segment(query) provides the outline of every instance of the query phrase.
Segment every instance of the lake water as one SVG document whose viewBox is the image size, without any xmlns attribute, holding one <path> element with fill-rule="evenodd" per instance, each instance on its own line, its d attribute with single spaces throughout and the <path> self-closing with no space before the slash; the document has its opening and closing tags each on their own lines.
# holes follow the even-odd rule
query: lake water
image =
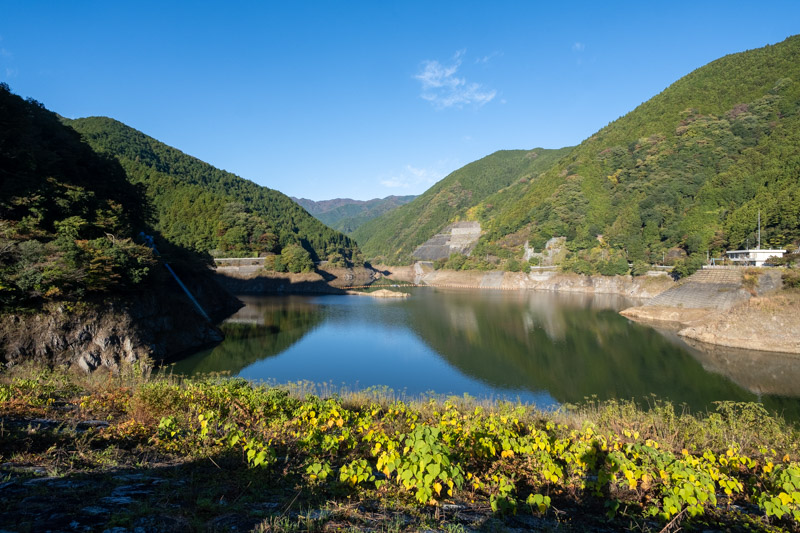
<svg viewBox="0 0 800 533">
<path fill-rule="evenodd" d="M 221 325 L 227 339 L 219 345 L 176 363 L 173 372 L 189 375 L 225 371 L 248 379 L 281 383 L 307 381 L 351 390 L 386 385 L 399 396 L 429 393 L 519 400 L 545 408 L 584 401 L 587 397 L 633 399 L 645 403 L 654 396 L 689 406 L 693 411 L 709 408 L 715 400 L 758 401 L 796 421 L 800 416 L 800 360 L 796 356 L 689 346 L 676 335 L 631 322 L 616 312 L 637 302 L 614 295 L 582 295 L 528 291 L 471 291 L 415 288 L 408 299 L 387 299 L 341 295 L 240 297 L 246 306 Z"/>
</svg>

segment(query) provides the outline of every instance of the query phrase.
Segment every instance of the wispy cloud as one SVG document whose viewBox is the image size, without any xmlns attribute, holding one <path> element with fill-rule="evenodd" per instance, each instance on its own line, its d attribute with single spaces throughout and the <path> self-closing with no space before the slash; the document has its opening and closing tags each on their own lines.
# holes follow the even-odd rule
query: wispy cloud
<svg viewBox="0 0 800 533">
<path fill-rule="evenodd" d="M 503 55 L 499 52 L 493 52 L 491 54 L 476 58 L 474 62 L 476 64 L 486 64 L 491 60 L 494 58 Z"/>
<path fill-rule="evenodd" d="M 4 74 L 3 78 L 10 79 L 16 76 L 18 72 L 16 68 L 13 67 L 13 54 L 7 49 L 0 44 L 0 67 L 2 67 Z M 3 39 L 2 35 L 0 35 L 0 43 L 2 43 Z"/>
<path fill-rule="evenodd" d="M 401 171 L 387 178 L 380 180 L 381 185 L 390 188 L 398 188 L 407 189 L 423 187 L 423 190 L 440 180 L 443 176 L 442 172 L 432 169 L 418 168 L 411 165 L 406 165 Z"/>
<path fill-rule="evenodd" d="M 469 82 L 464 78 L 456 75 L 462 64 L 462 57 L 466 51 L 460 50 L 454 56 L 451 64 L 445 65 L 436 60 L 427 60 L 422 63 L 422 69 L 413 77 L 420 81 L 422 88 L 421 97 L 425 100 L 430 102 L 439 109 L 454 107 L 460 108 L 466 105 L 482 106 L 494 99 L 497 93 L 495 89 L 486 89 L 480 83 Z"/>
<path fill-rule="evenodd" d="M 576 52 L 580 52 L 584 51 L 585 47 L 585 44 L 580 42 L 575 42 L 572 46 L 572 50 Z"/>
</svg>

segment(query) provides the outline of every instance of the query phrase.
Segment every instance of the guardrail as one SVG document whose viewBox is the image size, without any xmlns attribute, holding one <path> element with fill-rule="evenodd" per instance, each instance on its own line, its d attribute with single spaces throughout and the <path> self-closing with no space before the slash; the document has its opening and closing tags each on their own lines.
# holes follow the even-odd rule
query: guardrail
<svg viewBox="0 0 800 533">
<path fill-rule="evenodd" d="M 218 266 L 260 266 L 264 265 L 265 257 L 254 258 L 214 258 L 215 264 Z"/>
</svg>

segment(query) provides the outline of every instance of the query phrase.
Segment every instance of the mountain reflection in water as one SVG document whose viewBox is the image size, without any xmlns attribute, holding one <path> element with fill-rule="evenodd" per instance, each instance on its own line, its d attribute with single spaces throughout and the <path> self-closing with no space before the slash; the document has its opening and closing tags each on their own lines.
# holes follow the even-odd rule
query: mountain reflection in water
<svg viewBox="0 0 800 533">
<path fill-rule="evenodd" d="M 221 325 L 227 339 L 216 347 L 176 363 L 174 372 L 190 374 L 226 371 L 249 378 L 281 382 L 305 380 L 341 384 L 351 388 L 383 385 L 414 395 L 431 391 L 447 394 L 517 398 L 545 408 L 565 403 L 578 403 L 589 397 L 647 400 L 653 396 L 687 404 L 693 411 L 711 408 L 714 400 L 759 401 L 792 419 L 800 419 L 800 370 L 793 356 L 687 345 L 681 338 L 626 320 L 616 312 L 634 302 L 619 296 L 533 292 L 467 291 L 412 288 L 412 298 L 390 301 L 357 296 L 333 296 L 241 297 L 247 305 Z"/>
</svg>

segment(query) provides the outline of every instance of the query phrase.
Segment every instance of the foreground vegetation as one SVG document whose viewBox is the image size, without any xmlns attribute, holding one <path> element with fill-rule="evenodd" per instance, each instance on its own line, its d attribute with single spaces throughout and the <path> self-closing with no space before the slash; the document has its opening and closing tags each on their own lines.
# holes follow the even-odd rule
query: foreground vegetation
<svg viewBox="0 0 800 533">
<path fill-rule="evenodd" d="M 24 530 L 42 525 L 34 510 L 40 501 L 50 515 L 93 527 L 107 526 L 136 527 L 159 519 L 183 530 L 246 529 L 262 531 L 359 529 L 400 530 L 502 530 L 506 528 L 596 530 L 707 529 L 709 525 L 738 530 L 800 530 L 800 435 L 796 428 L 769 414 L 758 404 L 719 403 L 712 412 L 694 416 L 656 399 L 644 410 L 629 402 L 592 402 L 556 413 L 543 413 L 518 404 L 482 404 L 462 398 L 397 401 L 379 390 L 322 398 L 301 387 L 257 387 L 241 379 L 149 377 L 133 372 L 118 376 L 82 376 L 31 368 L 6 371 L 0 385 L 0 459 L 5 474 L 3 523 Z M 78 498 L 81 503 L 60 514 L 51 512 L 58 503 L 36 492 L 62 485 L 61 499 Z M 52 476 L 27 481 L 33 471 Z"/>
</svg>

